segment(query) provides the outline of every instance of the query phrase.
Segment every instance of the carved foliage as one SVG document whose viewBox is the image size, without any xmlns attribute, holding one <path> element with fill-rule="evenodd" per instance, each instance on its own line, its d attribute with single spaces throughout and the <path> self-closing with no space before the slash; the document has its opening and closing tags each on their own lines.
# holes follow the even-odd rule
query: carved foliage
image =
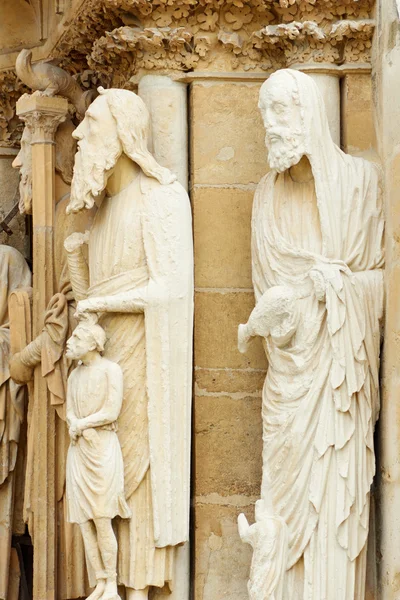
<svg viewBox="0 0 400 600">
<path fill-rule="evenodd" d="M 120 18 L 127 24 L 107 33 L 95 42 L 88 62 L 90 67 L 108 75 L 117 70 L 124 73 L 120 84 L 139 69 L 178 70 L 207 69 L 214 61 L 227 70 L 235 68 L 265 70 L 278 68 L 298 62 L 322 62 L 335 63 L 368 61 L 373 27 L 371 19 L 372 0 L 278 0 L 178 0 L 104 0 L 108 10 L 120 10 Z"/>
</svg>

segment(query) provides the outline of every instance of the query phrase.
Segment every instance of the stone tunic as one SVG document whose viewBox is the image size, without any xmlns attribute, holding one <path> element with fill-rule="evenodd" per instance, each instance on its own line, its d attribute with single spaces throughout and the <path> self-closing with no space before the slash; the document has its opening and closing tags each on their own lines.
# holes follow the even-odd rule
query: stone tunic
<svg viewBox="0 0 400 600">
<path fill-rule="evenodd" d="M 115 422 L 84 430 L 76 441 L 72 441 L 68 451 L 66 476 L 67 514 L 68 521 L 79 524 L 98 518 L 113 518 L 117 515 L 127 519 L 131 516 L 124 497 L 123 461 Z M 101 411 L 106 408 L 107 403 L 120 401 L 118 383 L 122 375 L 118 365 L 107 360 L 103 359 L 100 364 L 86 366 L 80 365 L 71 374 L 68 381 L 68 415 L 72 412 L 79 420 Z"/>
</svg>

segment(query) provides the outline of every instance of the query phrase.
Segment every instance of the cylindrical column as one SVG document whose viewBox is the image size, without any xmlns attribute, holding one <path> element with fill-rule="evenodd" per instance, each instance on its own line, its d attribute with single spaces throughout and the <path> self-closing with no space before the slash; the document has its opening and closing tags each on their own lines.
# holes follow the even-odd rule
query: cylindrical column
<svg viewBox="0 0 400 600">
<path fill-rule="evenodd" d="M 318 86 L 324 100 L 326 108 L 330 129 L 333 140 L 340 147 L 340 84 L 339 77 L 324 73 L 308 72 Z"/>
<path fill-rule="evenodd" d="M 62 98 L 32 95 L 23 95 L 17 103 L 17 113 L 31 131 L 32 163 L 32 184 L 33 196 L 32 209 L 33 231 L 33 336 L 36 337 L 42 330 L 46 308 L 54 292 L 54 271 L 53 240 L 55 201 L 55 164 L 54 135 L 59 123 L 65 120 L 68 110 L 68 101 Z M 34 435 L 32 447 L 34 454 L 32 480 L 29 484 L 31 492 L 30 497 L 32 516 L 31 526 L 34 545 L 34 571 L 33 600 L 56 600 L 57 532 L 56 524 L 55 463 L 55 409 L 51 406 L 46 381 L 42 376 L 40 364 L 35 370 L 34 379 L 34 405 L 31 412 L 30 435 Z"/>
<path fill-rule="evenodd" d="M 177 175 L 179 183 L 188 191 L 188 121 L 187 98 L 187 84 L 173 81 L 170 77 L 158 75 L 146 75 L 139 81 L 138 93 L 145 103 L 150 113 L 151 119 L 151 145 L 150 149 L 158 162 L 163 166 L 168 168 Z M 189 600 L 190 574 L 189 557 L 190 551 L 188 542 L 177 549 L 175 565 L 174 591 L 169 595 L 169 600 Z M 156 588 L 155 599 L 164 597 L 161 591 Z"/>
<path fill-rule="evenodd" d="M 187 191 L 188 187 L 188 134 L 187 111 L 187 89 L 185 83 L 175 82 L 169 76 L 153 75 L 145 75 L 139 82 L 138 93 L 145 103 L 151 115 L 152 131 L 152 151 L 157 161 L 163 166 L 168 168 L 178 176 L 178 180 Z"/>
</svg>

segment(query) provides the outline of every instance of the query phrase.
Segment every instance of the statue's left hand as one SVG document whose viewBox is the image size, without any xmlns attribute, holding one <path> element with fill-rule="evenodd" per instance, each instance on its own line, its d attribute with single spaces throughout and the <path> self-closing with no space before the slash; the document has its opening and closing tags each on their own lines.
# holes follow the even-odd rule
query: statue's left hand
<svg viewBox="0 0 400 600">
<path fill-rule="evenodd" d="M 20 359 L 20 353 L 15 353 L 11 358 L 9 362 L 9 367 L 10 375 L 14 382 L 18 384 L 25 384 L 32 380 L 33 376 L 33 370 L 31 367 L 27 367 Z"/>
<path fill-rule="evenodd" d="M 96 308 L 94 303 L 93 303 L 92 299 L 86 299 L 78 302 L 75 314 L 76 319 L 77 318 L 81 317 L 84 313 L 89 312 L 96 312 Z"/>
</svg>

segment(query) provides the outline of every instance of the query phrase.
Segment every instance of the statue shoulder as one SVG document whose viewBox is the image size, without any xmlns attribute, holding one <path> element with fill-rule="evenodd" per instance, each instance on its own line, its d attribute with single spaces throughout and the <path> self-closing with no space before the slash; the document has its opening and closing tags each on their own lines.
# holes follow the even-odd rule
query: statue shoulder
<svg viewBox="0 0 400 600">
<path fill-rule="evenodd" d="M 272 170 L 262 177 L 258 184 L 256 188 L 256 193 L 265 189 L 265 187 L 275 180 L 276 176 L 276 171 Z"/>
<path fill-rule="evenodd" d="M 142 192 L 152 197 L 157 196 L 158 198 L 163 197 L 174 197 L 179 198 L 188 199 L 188 195 L 186 191 L 181 184 L 177 180 L 171 183 L 165 184 L 160 183 L 157 179 L 142 174 L 141 179 L 141 188 Z"/>
</svg>

